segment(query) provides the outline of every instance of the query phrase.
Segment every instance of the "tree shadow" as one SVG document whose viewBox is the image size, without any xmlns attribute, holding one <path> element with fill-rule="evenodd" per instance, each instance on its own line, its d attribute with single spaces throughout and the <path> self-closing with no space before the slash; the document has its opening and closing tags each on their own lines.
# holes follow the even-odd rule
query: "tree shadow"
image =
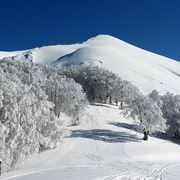
<svg viewBox="0 0 180 180">
<path fill-rule="evenodd" d="M 122 123 L 118 122 L 112 122 L 108 123 L 108 124 L 123 128 L 124 128 L 135 131 L 139 132 L 139 126 L 135 124 Z"/>
<path fill-rule="evenodd" d="M 99 141 L 103 141 L 109 143 L 122 143 L 133 142 L 137 142 L 141 140 L 134 135 L 130 134 L 126 132 L 119 132 L 110 130 L 102 129 L 93 129 L 91 130 L 73 130 L 71 136 L 68 137 L 73 138 L 79 138 L 77 137 L 84 138 L 93 139 Z"/>
<path fill-rule="evenodd" d="M 157 132 L 152 135 L 152 136 L 159 139 L 167 141 L 180 145 L 180 138 L 173 137 L 169 137 L 165 132 Z"/>
<path fill-rule="evenodd" d="M 113 108 L 109 106 L 109 104 L 100 103 L 94 102 L 90 102 L 90 105 L 95 106 L 105 107 L 108 108 Z M 112 105 L 112 104 L 111 103 L 111 105 Z"/>
</svg>

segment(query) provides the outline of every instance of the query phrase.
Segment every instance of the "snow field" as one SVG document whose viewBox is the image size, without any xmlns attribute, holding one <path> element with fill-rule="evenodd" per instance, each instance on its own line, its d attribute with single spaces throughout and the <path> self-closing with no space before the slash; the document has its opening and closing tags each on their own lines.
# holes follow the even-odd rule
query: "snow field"
<svg viewBox="0 0 180 180">
<path fill-rule="evenodd" d="M 130 118 L 124 117 L 118 107 L 104 104 L 95 104 L 89 105 L 86 108 L 87 113 L 80 126 L 67 126 L 72 132 L 70 136 L 65 137 L 62 145 L 58 149 L 43 152 L 33 156 L 19 167 L 16 171 L 9 173 L 3 175 L 0 179 L 29 180 L 46 180 L 50 179 L 57 180 L 61 179 L 66 180 L 125 180 L 129 179 L 134 180 L 153 180 L 157 179 L 170 180 L 174 180 L 179 179 L 180 173 L 180 147 L 179 145 L 166 140 L 150 137 L 148 141 L 142 141 L 142 135 L 136 131 L 137 127 L 135 122 Z"/>
</svg>

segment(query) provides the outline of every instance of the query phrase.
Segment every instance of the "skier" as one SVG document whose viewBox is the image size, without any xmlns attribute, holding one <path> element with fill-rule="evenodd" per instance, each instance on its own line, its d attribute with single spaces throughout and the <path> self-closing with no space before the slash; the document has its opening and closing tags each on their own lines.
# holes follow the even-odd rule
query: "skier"
<svg viewBox="0 0 180 180">
<path fill-rule="evenodd" d="M 2 164 L 2 160 L 0 160 L 0 176 L 1 176 Z"/>
<path fill-rule="evenodd" d="M 79 117 L 77 117 L 76 122 L 77 125 L 81 124 L 80 123 Z"/>
<path fill-rule="evenodd" d="M 144 135 L 143 140 L 148 140 L 149 131 L 147 131 L 144 129 L 143 131 Z"/>
</svg>

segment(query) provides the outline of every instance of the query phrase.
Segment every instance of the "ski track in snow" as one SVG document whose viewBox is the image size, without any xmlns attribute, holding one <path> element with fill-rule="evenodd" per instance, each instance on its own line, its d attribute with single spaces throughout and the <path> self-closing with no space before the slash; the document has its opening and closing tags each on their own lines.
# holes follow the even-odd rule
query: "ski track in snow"
<svg viewBox="0 0 180 180">
<path fill-rule="evenodd" d="M 65 138 L 62 146 L 54 150 L 44 152 L 33 156 L 19 167 L 18 169 L 13 172 L 2 175 L 0 179 L 5 180 L 47 180 L 51 179 L 56 180 L 131 180 L 176 180 L 180 179 L 180 158 L 175 155 L 174 159 L 166 159 L 166 157 L 174 157 L 170 155 L 175 151 L 180 151 L 180 146 L 167 141 L 151 137 L 148 142 L 141 141 L 142 135 L 135 131 L 135 124 L 131 119 L 126 118 L 121 114 L 119 109 L 115 106 L 100 104 L 93 104 L 95 105 L 90 105 L 86 108 L 87 114 L 86 118 L 83 119 L 81 125 L 75 127 L 71 126 L 67 127 L 72 130 L 71 136 Z M 162 156 L 161 160 L 155 159 L 160 156 Z M 154 157 L 155 156 L 154 160 L 153 158 L 151 161 L 149 157 Z M 166 154 L 162 154 L 166 148 Z M 151 148 L 151 151 L 147 151 L 147 149 Z"/>
</svg>

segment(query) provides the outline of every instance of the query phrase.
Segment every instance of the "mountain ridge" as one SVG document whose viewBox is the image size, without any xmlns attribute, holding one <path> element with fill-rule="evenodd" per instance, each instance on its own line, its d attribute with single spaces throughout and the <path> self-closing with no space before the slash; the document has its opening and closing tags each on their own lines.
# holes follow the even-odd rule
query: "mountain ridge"
<svg viewBox="0 0 180 180">
<path fill-rule="evenodd" d="M 145 95 L 154 89 L 157 89 L 162 95 L 168 91 L 175 94 L 180 94 L 180 74 L 180 64 L 179 62 L 163 56 L 150 52 L 134 46 L 116 38 L 108 35 L 98 35 L 98 36 L 91 38 L 84 42 L 70 45 L 61 45 L 45 46 L 28 50 L 11 52 L 0 52 L 0 59 L 10 59 L 17 60 L 32 61 L 36 63 L 40 63 L 50 65 L 64 67 L 64 66 L 79 65 L 85 64 L 86 65 L 92 64 L 93 65 L 97 65 L 107 69 L 119 75 L 122 79 L 127 80 L 131 82 L 141 90 Z"/>
</svg>

